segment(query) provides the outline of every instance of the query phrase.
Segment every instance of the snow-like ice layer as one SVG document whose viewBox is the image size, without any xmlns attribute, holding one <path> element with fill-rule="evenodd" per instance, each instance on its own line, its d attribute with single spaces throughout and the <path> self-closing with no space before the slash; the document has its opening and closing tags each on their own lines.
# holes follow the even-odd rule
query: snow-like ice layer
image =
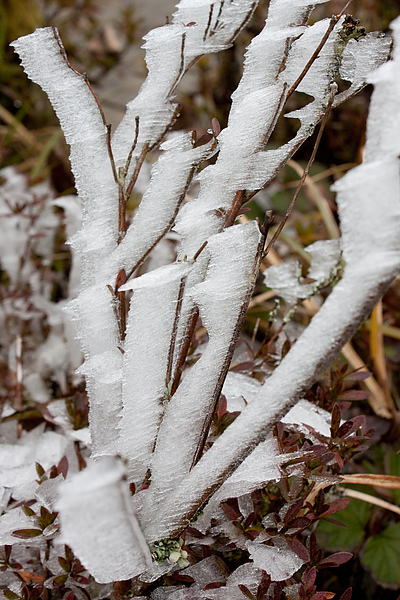
<svg viewBox="0 0 400 600">
<path fill-rule="evenodd" d="M 391 47 L 392 41 L 390 36 L 383 36 L 375 31 L 357 40 L 353 39 L 349 40 L 343 51 L 339 72 L 342 79 L 351 82 L 350 87 L 336 96 L 333 106 L 335 107 L 353 94 L 370 81 L 370 74 L 387 60 Z"/>
<path fill-rule="evenodd" d="M 89 415 L 89 425 L 92 444 L 93 456 L 114 455 L 118 452 L 118 431 L 117 427 L 118 421 L 118 415 L 121 408 L 122 356 L 120 350 L 116 349 L 94 355 L 86 360 L 77 371 L 85 375 L 90 408 Z"/>
<path fill-rule="evenodd" d="M 123 360 L 123 377 L 122 400 L 123 406 L 119 420 L 120 439 L 118 443 L 119 451 L 128 461 L 129 478 L 137 484 L 141 484 L 150 465 L 150 458 L 153 450 L 158 429 L 168 396 L 167 370 L 169 353 L 173 350 L 171 342 L 179 297 L 191 265 L 186 262 L 164 266 L 129 282 L 119 289 L 133 289 L 128 319 Z"/>
<path fill-rule="evenodd" d="M 0 445 L 0 485 L 10 488 L 32 483 L 37 487 L 36 479 L 37 475 L 35 464 L 37 462 L 42 465 L 45 470 L 58 463 L 66 452 L 69 442 L 66 437 L 58 433 L 50 431 L 44 432 L 42 427 L 38 427 L 21 437 L 16 444 L 10 444 L 4 443 Z"/>
<path fill-rule="evenodd" d="M 205 280 L 194 287 L 191 292 L 196 303 L 199 307 L 201 319 L 209 334 L 209 341 L 205 352 L 183 379 L 175 394 L 167 405 L 159 432 L 151 466 L 152 482 L 150 487 L 151 493 L 147 499 L 146 508 L 142 519 L 153 521 L 158 509 L 158 504 L 162 503 L 164 496 L 174 489 L 192 466 L 207 422 L 210 417 L 222 386 L 221 373 L 238 334 L 237 325 L 243 305 L 255 282 L 256 257 L 260 236 L 257 224 L 254 222 L 232 227 L 210 238 L 207 247 L 210 257 L 210 261 Z"/>
<path fill-rule="evenodd" d="M 321 283 L 327 280 L 330 276 L 332 272 L 337 266 L 340 259 L 341 249 L 340 244 L 340 240 L 334 239 L 330 240 L 321 240 L 309 245 L 304 249 L 311 255 L 311 263 L 308 269 L 307 274 L 308 277 L 314 279 L 317 283 Z"/>
<path fill-rule="evenodd" d="M 271 266 L 264 272 L 264 282 L 267 287 L 274 289 L 278 292 L 279 296 L 285 300 L 286 304 L 293 305 L 300 299 L 304 299 L 310 297 L 315 291 L 316 287 L 329 279 L 335 267 L 337 267 L 340 257 L 340 244 L 339 240 L 322 240 L 309 245 L 305 249 L 311 256 L 311 263 L 308 269 L 307 276 L 315 280 L 315 283 L 310 283 L 306 284 L 302 283 L 300 262 L 291 260 L 281 264 Z"/>
<path fill-rule="evenodd" d="M 330 438 L 330 426 L 331 418 L 330 413 L 309 402 L 304 399 L 300 399 L 289 411 L 285 416 L 281 419 L 282 423 L 295 426 L 300 431 L 311 437 L 309 428 L 306 426 L 308 425 L 313 428 L 316 432 Z"/>
<path fill-rule="evenodd" d="M 31 546 L 45 548 L 46 542 L 42 536 L 37 536 L 32 538 L 22 539 L 12 535 L 14 531 L 22 529 L 28 529 L 37 528 L 37 526 L 34 519 L 27 516 L 21 507 L 17 507 L 0 516 L 0 546 L 20 544 L 26 546 Z M 36 508 L 33 505 L 33 510 Z"/>
<path fill-rule="evenodd" d="M 253 595 L 255 597 L 257 593 L 257 589 L 260 583 L 262 575 L 262 570 L 256 567 L 251 563 L 247 563 L 240 566 L 228 577 L 226 586 L 212 590 L 207 590 L 207 598 L 211 600 L 243 600 L 244 596 L 239 587 L 239 584 L 245 585 Z"/>
<path fill-rule="evenodd" d="M 301 273 L 301 266 L 299 261 L 291 260 L 281 264 L 271 266 L 264 272 L 264 284 L 268 287 L 276 290 L 281 298 L 283 298 L 288 305 L 295 305 L 299 298 L 307 297 L 312 292 L 312 284 L 301 284 L 299 280 Z"/>
<path fill-rule="evenodd" d="M 74 195 L 66 195 L 53 200 L 52 204 L 63 209 L 65 217 L 67 239 L 71 239 L 80 229 L 82 222 L 82 206 L 79 197 Z M 72 263 L 69 275 L 68 284 L 68 298 L 72 299 L 77 296 L 79 289 L 81 277 L 80 255 L 79 255 L 72 246 L 71 250 L 72 258 Z"/>
<path fill-rule="evenodd" d="M 273 546 L 268 546 L 255 542 L 248 542 L 247 547 L 251 559 L 256 567 L 265 571 L 270 576 L 272 581 L 282 581 L 292 576 L 306 561 L 302 559 L 289 548 L 285 539 L 281 537 L 277 536 L 273 543 Z"/>
<path fill-rule="evenodd" d="M 126 482 L 121 481 L 125 471 L 120 461 L 104 457 L 102 460 L 80 472 L 69 481 L 60 486 L 60 498 L 56 506 L 60 516 L 62 537 L 98 583 L 105 583 L 132 578 L 142 572 L 151 565 L 151 555 L 136 518 L 131 508 L 130 497 Z"/>
<path fill-rule="evenodd" d="M 229 371 L 226 378 L 221 392 L 225 395 L 227 402 L 227 410 L 230 412 L 241 411 L 247 403 L 251 402 L 258 392 L 261 384 L 258 380 L 254 379 L 240 373 Z"/>
</svg>

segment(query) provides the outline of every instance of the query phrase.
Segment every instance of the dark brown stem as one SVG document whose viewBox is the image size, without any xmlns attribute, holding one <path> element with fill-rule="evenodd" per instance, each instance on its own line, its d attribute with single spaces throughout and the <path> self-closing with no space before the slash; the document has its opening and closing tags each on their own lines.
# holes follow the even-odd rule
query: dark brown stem
<svg viewBox="0 0 400 600">
<path fill-rule="evenodd" d="M 190 346 L 193 335 L 195 331 L 196 325 L 199 315 L 199 311 L 198 307 L 194 307 L 191 312 L 181 348 L 176 367 L 171 387 L 171 396 L 173 396 L 176 391 L 178 387 L 185 362 Z"/>
<path fill-rule="evenodd" d="M 139 133 L 139 116 L 135 116 L 135 132 L 134 141 L 128 156 L 125 167 L 125 174 L 127 174 L 129 170 L 130 165 L 132 158 L 133 153 L 136 147 Z M 129 197 L 128 195 L 126 199 L 130 198 Z"/>
<path fill-rule="evenodd" d="M 259 147 L 260 152 L 268 142 L 272 133 L 275 128 L 277 121 L 282 109 L 284 104 L 286 101 L 286 94 L 287 84 L 285 81 L 283 88 L 277 107 L 272 120 L 264 137 Z"/>
<path fill-rule="evenodd" d="M 180 80 L 184 72 L 185 68 L 184 61 L 185 63 L 185 58 L 184 54 L 185 54 L 186 33 L 183 33 L 182 37 L 181 48 L 181 60 L 179 70 L 177 75 L 167 95 L 167 98 L 171 96 L 176 87 Z"/>
<path fill-rule="evenodd" d="M 212 17 L 214 8 L 214 4 L 213 2 L 210 6 L 209 15 L 207 24 L 203 37 L 203 41 L 204 43 L 206 39 L 211 25 Z"/>
<path fill-rule="evenodd" d="M 233 203 L 227 215 L 225 220 L 224 227 L 225 228 L 232 226 L 234 222 L 237 217 L 244 200 L 245 190 L 238 190 L 235 195 Z"/>
<path fill-rule="evenodd" d="M 187 277 L 185 275 L 181 280 L 178 297 L 175 315 L 172 332 L 170 346 L 168 356 L 168 360 L 165 383 L 166 387 L 168 388 L 171 382 L 172 371 L 173 365 L 173 360 L 175 349 L 177 335 L 177 331 L 183 298 Z"/>
<path fill-rule="evenodd" d="M 300 192 L 315 158 L 322 136 L 333 102 L 337 89 L 337 84 L 332 84 L 332 88 L 328 104 L 320 126 L 316 141 L 310 158 L 301 178 L 292 200 L 283 219 L 277 229 L 274 235 L 269 242 L 263 256 L 265 257 L 279 236 L 287 221 L 294 207 L 297 198 Z"/>
<path fill-rule="evenodd" d="M 178 201 L 176 208 L 172 217 L 167 225 L 162 232 L 151 246 L 133 267 L 127 275 L 127 280 L 131 277 L 134 272 L 143 262 L 154 248 L 166 234 L 170 230 L 174 223 L 180 207 L 185 197 L 190 184 L 194 175 L 196 167 L 193 166 L 189 174 L 184 188 Z M 202 249 L 202 247 L 198 253 L 199 254 Z"/>
<path fill-rule="evenodd" d="M 134 186 L 136 183 L 139 173 L 149 149 L 149 143 L 145 142 L 143 146 L 142 150 L 136 164 L 132 177 L 126 190 L 126 198 L 129 198 L 132 193 Z"/>
<path fill-rule="evenodd" d="M 352 0 L 349 0 L 339 14 L 331 16 L 330 22 L 326 31 L 319 44 L 307 63 L 299 76 L 288 91 L 286 101 L 293 93 L 304 78 L 314 62 L 317 58 L 319 53 L 325 44 L 334 28 L 350 4 L 351 4 Z"/>
<path fill-rule="evenodd" d="M 112 152 L 111 143 L 111 126 L 108 125 L 105 118 L 105 115 L 99 100 L 94 90 L 89 81 L 86 73 L 81 73 L 74 68 L 70 63 L 58 32 L 57 28 L 53 26 L 52 28 L 53 34 L 58 45 L 60 50 L 60 52 L 68 67 L 78 76 L 83 78 L 91 93 L 98 107 L 103 123 L 106 128 L 107 134 L 107 148 L 109 156 L 113 174 L 114 180 L 118 185 L 118 177 L 114 157 Z"/>
</svg>

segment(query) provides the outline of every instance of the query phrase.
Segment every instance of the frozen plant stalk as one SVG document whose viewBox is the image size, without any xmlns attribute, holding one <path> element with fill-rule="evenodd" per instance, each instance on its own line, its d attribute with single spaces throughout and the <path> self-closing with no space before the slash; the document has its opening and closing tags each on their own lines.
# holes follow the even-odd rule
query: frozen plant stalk
<svg viewBox="0 0 400 600">
<path fill-rule="evenodd" d="M 251 43 L 246 54 L 242 80 L 234 94 L 228 126 L 204 146 L 197 147 L 191 134 L 181 134 L 161 145 L 162 154 L 153 167 L 150 184 L 130 225 L 126 225 L 125 205 L 147 152 L 159 144 L 177 116 L 172 94 L 182 76 L 200 54 L 226 49 L 254 12 L 256 0 L 213 1 L 181 0 L 171 23 L 148 34 L 145 46 L 149 75 L 111 140 L 102 114 L 85 78 L 70 68 L 56 30 L 46 28 L 13 42 L 28 76 L 42 86 L 52 102 L 71 148 L 71 162 L 83 208 L 82 230 L 71 240 L 82 261 L 81 291 L 73 303 L 85 362 L 81 369 L 86 374 L 94 458 L 120 453 L 128 462 L 127 476 L 138 486 L 152 480 L 142 495 L 140 521 L 147 543 L 180 533 L 196 512 L 265 437 L 279 418 L 289 410 L 337 353 L 399 271 L 399 246 L 394 234 L 399 218 L 399 207 L 393 201 L 399 194 L 398 139 L 385 123 L 384 99 L 395 109 L 399 102 L 398 55 L 373 80 L 383 96 L 372 104 L 365 163 L 337 185 L 342 227 L 342 248 L 347 265 L 344 276 L 319 313 L 252 402 L 203 456 L 203 444 L 256 278 L 264 235 L 256 223 L 232 227 L 242 204 L 274 177 L 312 132 L 327 110 L 354 94 L 364 85 L 370 71 L 386 60 L 391 42 L 374 34 L 347 43 L 343 33 L 344 16 L 306 26 L 313 6 L 326 0 L 271 0 L 265 28 Z M 99 582 L 132 577 L 147 569 L 150 561 L 146 544 L 125 504 L 129 503 L 121 482 L 109 479 L 110 464 L 100 462 L 65 487 L 59 504 L 65 539 Z M 85 509 L 89 515 L 102 464 L 107 464 L 107 482 L 115 481 L 109 508 L 126 537 L 120 553 L 109 553 L 108 572 L 102 572 L 102 545 L 118 546 L 102 516 L 82 520 L 72 496 L 77 487 L 85 489 Z M 289 96 L 295 90 L 308 94 L 313 100 L 298 112 L 284 115 L 301 120 L 294 138 L 276 150 L 264 149 Z M 173 224 L 181 239 L 176 263 L 130 281 L 130 276 Z M 209 347 L 196 365 L 178 383 L 187 340 L 200 314 L 210 333 Z M 216 151 L 219 147 L 217 161 L 201 171 L 199 197 L 180 207 L 198 166 Z M 373 209 L 380 184 L 386 191 L 386 212 L 378 223 Z M 124 332 L 125 293 L 130 289 L 133 294 Z M 349 89 L 336 95 L 339 78 L 350 81 Z M 155 349 L 147 341 L 153 327 Z M 93 540 L 100 546 L 92 557 Z M 88 547 L 79 540 L 88 534 Z M 120 566 L 127 560 L 129 572 Z"/>
</svg>

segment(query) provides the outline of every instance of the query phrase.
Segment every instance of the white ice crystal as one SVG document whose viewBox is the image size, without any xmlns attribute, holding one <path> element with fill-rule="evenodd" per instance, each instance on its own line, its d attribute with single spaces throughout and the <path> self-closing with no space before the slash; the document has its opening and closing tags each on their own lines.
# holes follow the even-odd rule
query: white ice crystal
<svg viewBox="0 0 400 600">
<path fill-rule="evenodd" d="M 121 481 L 124 471 L 121 463 L 111 458 L 104 458 L 96 464 L 88 467 L 60 487 L 60 498 L 57 505 L 60 515 L 62 536 L 64 540 L 73 550 L 98 583 L 104 583 L 131 578 L 143 572 L 151 563 L 151 555 L 135 516 L 131 508 L 129 499 L 130 495 L 125 482 Z"/>
</svg>

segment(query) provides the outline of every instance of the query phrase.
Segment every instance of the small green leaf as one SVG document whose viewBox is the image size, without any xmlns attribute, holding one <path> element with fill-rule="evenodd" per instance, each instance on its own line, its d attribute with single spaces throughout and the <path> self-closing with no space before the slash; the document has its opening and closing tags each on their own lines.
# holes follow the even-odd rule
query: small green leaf
<svg viewBox="0 0 400 600">
<path fill-rule="evenodd" d="M 41 463 L 36 462 L 35 464 L 37 473 L 40 479 L 45 473 L 45 471 L 44 468 L 39 464 Z"/>
<path fill-rule="evenodd" d="M 371 570 L 373 575 L 378 582 L 382 584 L 400 585 L 400 572 L 399 568 L 400 560 L 400 523 L 388 526 L 384 531 L 377 535 L 368 539 L 363 553 L 361 559 L 363 566 Z"/>
<path fill-rule="evenodd" d="M 27 539 L 37 537 L 41 535 L 42 535 L 42 531 L 38 529 L 22 529 L 12 532 L 13 537 L 14 536 L 20 538 Z"/>
<path fill-rule="evenodd" d="M 20 596 L 19 596 L 13 592 L 9 590 L 3 590 L 3 593 L 5 597 L 9 600 L 19 600 Z"/>
<path fill-rule="evenodd" d="M 27 505 L 23 505 L 22 508 L 26 515 L 29 516 L 36 516 L 36 513 Z"/>
</svg>

